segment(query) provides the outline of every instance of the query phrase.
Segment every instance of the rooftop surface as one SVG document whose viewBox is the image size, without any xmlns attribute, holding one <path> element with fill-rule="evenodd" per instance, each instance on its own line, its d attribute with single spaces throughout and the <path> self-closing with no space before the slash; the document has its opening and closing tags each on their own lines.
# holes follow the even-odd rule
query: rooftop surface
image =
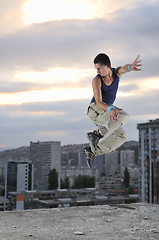
<svg viewBox="0 0 159 240">
<path fill-rule="evenodd" d="M 113 205 L 115 206 L 104 205 L 88 207 L 74 207 L 30 210 L 22 211 L 0 212 L 0 239 L 3 240 L 43 240 L 105 240 L 126 240 L 124 239 L 132 240 L 154 240 L 159 239 L 159 205 L 136 203 L 137 204 L 121 205 Z"/>
<path fill-rule="evenodd" d="M 159 118 L 154 120 L 149 120 L 149 122 L 142 123 L 138 123 L 137 126 L 138 130 L 139 129 L 146 127 L 149 127 L 147 126 L 151 127 L 150 126 L 153 127 L 158 127 L 159 122 Z"/>
</svg>

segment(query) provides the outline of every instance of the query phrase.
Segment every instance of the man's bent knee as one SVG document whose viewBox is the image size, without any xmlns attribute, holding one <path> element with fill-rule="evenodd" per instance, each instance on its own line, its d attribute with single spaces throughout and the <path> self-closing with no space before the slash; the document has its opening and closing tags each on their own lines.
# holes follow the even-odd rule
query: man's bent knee
<svg viewBox="0 0 159 240">
<path fill-rule="evenodd" d="M 123 134 L 123 138 L 124 142 L 128 139 L 128 137 L 127 133 L 124 132 Z"/>
<path fill-rule="evenodd" d="M 129 114 L 122 110 L 119 115 L 119 119 L 118 119 L 121 123 L 123 125 L 127 123 L 130 118 Z"/>
</svg>

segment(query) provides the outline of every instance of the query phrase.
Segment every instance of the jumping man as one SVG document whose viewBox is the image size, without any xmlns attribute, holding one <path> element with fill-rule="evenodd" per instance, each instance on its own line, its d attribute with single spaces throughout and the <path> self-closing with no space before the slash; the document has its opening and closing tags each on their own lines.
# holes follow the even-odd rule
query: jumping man
<svg viewBox="0 0 159 240">
<path fill-rule="evenodd" d="M 95 57 L 94 61 L 94 65 L 97 70 L 98 75 L 93 79 L 92 83 L 93 91 L 94 95 L 89 105 L 87 114 L 93 122 L 98 128 L 92 132 L 87 133 L 88 140 L 91 146 L 84 149 L 86 157 L 87 164 L 89 168 L 92 168 L 92 164 L 94 156 L 109 153 L 115 150 L 121 146 L 127 139 L 127 135 L 121 126 L 128 121 L 129 115 L 123 110 L 113 105 L 114 101 L 115 101 L 119 82 L 121 75 L 131 71 L 140 71 L 141 61 L 138 56 L 132 64 L 127 64 L 121 67 L 113 68 L 111 66 L 111 62 L 108 56 L 104 53 L 100 53 Z"/>
</svg>

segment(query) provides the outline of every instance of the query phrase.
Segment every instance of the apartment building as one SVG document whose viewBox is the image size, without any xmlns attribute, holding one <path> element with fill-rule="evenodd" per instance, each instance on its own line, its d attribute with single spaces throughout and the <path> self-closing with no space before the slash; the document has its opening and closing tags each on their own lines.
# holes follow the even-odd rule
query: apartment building
<svg viewBox="0 0 159 240">
<path fill-rule="evenodd" d="M 119 155 L 118 151 L 115 151 L 104 155 L 105 157 L 105 176 L 108 177 L 114 177 L 119 171 L 120 167 L 119 169 Z"/>
<path fill-rule="evenodd" d="M 27 190 L 32 190 L 33 188 L 33 183 L 34 179 L 33 172 L 33 167 L 32 162 L 28 161 L 11 161 L 11 160 L 7 162 L 6 167 L 6 175 L 5 184 L 6 192 L 6 196 L 9 191 L 21 192 Z"/>
<path fill-rule="evenodd" d="M 137 129 L 139 130 L 139 150 L 140 172 L 140 189 L 141 201 L 144 202 L 155 203 L 159 203 L 159 119 L 155 119 L 157 120 L 150 120 L 149 122 L 145 123 L 141 123 L 137 125 Z"/>
<path fill-rule="evenodd" d="M 37 190 L 48 190 L 48 179 L 49 173 L 51 169 L 55 169 L 58 173 L 58 185 L 60 188 L 60 181 L 61 161 L 61 142 L 53 141 L 49 141 L 43 142 L 37 141 L 39 142 L 30 142 L 30 159 L 34 165 L 34 189 Z"/>
</svg>

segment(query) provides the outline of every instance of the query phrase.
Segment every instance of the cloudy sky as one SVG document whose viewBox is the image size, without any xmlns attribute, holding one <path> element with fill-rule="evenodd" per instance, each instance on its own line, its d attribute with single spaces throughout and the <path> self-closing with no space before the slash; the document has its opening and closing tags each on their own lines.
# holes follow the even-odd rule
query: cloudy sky
<svg viewBox="0 0 159 240">
<path fill-rule="evenodd" d="M 125 74 L 121 79 L 120 85 L 115 105 L 125 109 L 132 117 L 125 127 L 130 140 L 138 140 L 137 123 L 145 122 L 159 117 L 159 13 L 159 1 L 155 0 L 72 0 L 0 0 L 0 73 L 0 148 L 10 148 L 30 145 L 30 141 L 61 141 L 61 145 L 87 142 L 86 133 L 94 128 L 86 113 L 87 107 L 92 96 L 91 82 L 96 73 L 93 64 L 94 57 L 101 52 L 105 52 L 110 56 L 113 68 L 128 63 L 132 63 L 138 54 L 142 57 L 142 72 L 133 72 Z"/>
</svg>

